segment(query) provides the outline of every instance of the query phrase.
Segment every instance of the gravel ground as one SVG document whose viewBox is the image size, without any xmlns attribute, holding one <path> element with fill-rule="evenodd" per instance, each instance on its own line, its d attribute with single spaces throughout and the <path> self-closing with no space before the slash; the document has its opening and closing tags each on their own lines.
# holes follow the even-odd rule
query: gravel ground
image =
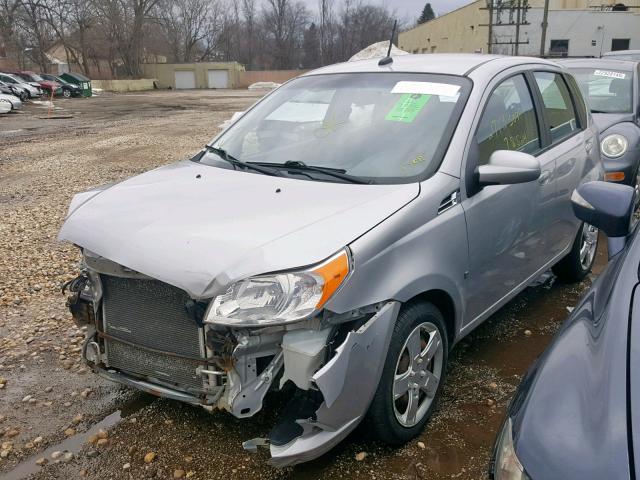
<svg viewBox="0 0 640 480">
<path fill-rule="evenodd" d="M 0 400 L 0 478 L 8 480 L 23 478 L 50 479 L 88 478 L 97 479 L 182 478 L 207 479 L 284 478 L 485 479 L 492 445 L 509 401 L 523 373 L 545 346 L 591 280 L 575 286 L 548 284 L 528 289 L 458 345 L 452 353 L 448 377 L 439 409 L 420 438 L 397 450 L 373 443 L 360 428 L 332 452 L 313 462 L 280 471 L 267 466 L 265 454 L 250 455 L 242 450 L 241 441 L 266 434 L 285 399 L 276 394 L 254 418 L 240 421 L 223 412 L 208 413 L 201 409 L 143 395 L 97 378 L 80 363 L 79 353 L 83 332 L 75 327 L 64 306 L 60 286 L 75 275 L 79 258 L 75 248 L 55 241 L 72 195 L 87 188 L 121 179 L 195 153 L 215 132 L 218 124 L 253 103 L 260 94 L 247 92 L 159 92 L 131 95 L 104 95 L 98 98 L 55 102 L 73 119 L 40 120 L 44 110 L 28 104 L 24 113 L 0 117 Z M 606 260 L 604 251 L 599 251 L 598 270 Z"/>
</svg>

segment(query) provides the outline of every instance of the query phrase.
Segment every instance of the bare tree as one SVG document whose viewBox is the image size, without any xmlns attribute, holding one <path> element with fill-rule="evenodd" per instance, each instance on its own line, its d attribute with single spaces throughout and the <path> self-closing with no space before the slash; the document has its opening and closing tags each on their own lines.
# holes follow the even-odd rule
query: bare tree
<svg viewBox="0 0 640 480">
<path fill-rule="evenodd" d="M 242 11 L 246 35 L 244 35 L 244 43 L 241 49 L 242 61 L 250 71 L 254 66 L 254 47 L 256 39 L 256 30 L 257 26 L 256 11 L 256 0 L 242 0 Z"/>
<path fill-rule="evenodd" d="M 0 56 L 15 57 L 17 53 L 17 48 L 15 34 L 15 25 L 20 5 L 20 0 L 0 0 Z"/>
<path fill-rule="evenodd" d="M 135 78 L 142 75 L 141 67 L 144 57 L 144 32 L 145 22 L 149 17 L 152 10 L 160 0 L 93 0 L 93 5 L 99 13 L 102 20 L 107 23 L 108 37 L 114 42 L 116 50 L 121 61 L 124 75 Z"/>
<path fill-rule="evenodd" d="M 21 0 L 18 19 L 18 25 L 22 27 L 27 41 L 27 46 L 24 51 L 29 52 L 31 58 L 38 66 L 41 71 L 47 72 L 49 63 L 46 53 L 55 41 L 55 35 L 48 21 L 46 14 L 48 6 L 46 0 Z"/>
<path fill-rule="evenodd" d="M 273 49 L 272 53 L 274 68 L 279 69 L 295 68 L 299 66 L 300 52 L 304 30 L 308 20 L 308 12 L 303 4 L 299 2 L 294 4 L 289 0 L 268 0 L 263 15 L 265 28 L 270 35 L 273 43 Z"/>
<path fill-rule="evenodd" d="M 217 0 L 161 0 L 155 9 L 158 21 L 165 36 L 174 62 L 192 62 L 210 53 L 211 45 L 208 45 L 207 40 L 212 32 L 219 28 L 220 4 Z"/>
<path fill-rule="evenodd" d="M 319 46 L 320 64 L 325 65 L 332 62 L 334 50 L 334 20 L 333 0 L 319 0 L 318 10 L 319 16 Z"/>
</svg>

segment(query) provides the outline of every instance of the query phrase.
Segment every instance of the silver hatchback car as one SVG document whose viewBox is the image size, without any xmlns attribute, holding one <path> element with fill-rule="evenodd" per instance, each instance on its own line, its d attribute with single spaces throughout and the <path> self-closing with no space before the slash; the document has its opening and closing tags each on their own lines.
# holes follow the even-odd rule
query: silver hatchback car
<svg viewBox="0 0 640 480">
<path fill-rule="evenodd" d="M 255 104 L 192 159 L 157 169 L 116 184 L 75 195 L 59 237 L 82 248 L 84 270 L 70 285 L 68 304 L 78 324 L 89 326 L 83 356 L 98 375 L 154 394 L 194 404 L 225 409 L 237 417 L 251 417 L 261 410 L 265 394 L 274 389 L 290 390 L 290 401 L 271 431 L 244 444 L 247 449 L 268 446 L 274 466 L 290 465 L 316 458 L 334 446 L 365 419 L 380 440 L 399 445 L 418 435 L 433 410 L 444 382 L 449 351 L 462 338 L 551 266 L 564 281 L 581 280 L 592 267 L 598 232 L 574 218 L 569 196 L 580 183 L 603 178 L 596 131 L 574 79 L 557 64 L 540 59 L 474 55 L 405 55 L 390 63 L 367 60 L 322 68 L 290 81 Z"/>
</svg>

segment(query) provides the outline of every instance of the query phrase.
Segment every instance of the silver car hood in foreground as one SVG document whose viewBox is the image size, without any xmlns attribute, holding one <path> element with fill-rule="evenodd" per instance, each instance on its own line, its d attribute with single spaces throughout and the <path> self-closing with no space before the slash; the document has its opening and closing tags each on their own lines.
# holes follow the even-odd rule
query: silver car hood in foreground
<svg viewBox="0 0 640 480">
<path fill-rule="evenodd" d="M 322 261 L 357 238 L 414 199 L 419 194 L 419 184 L 381 185 L 365 185 L 309 181 L 230 170 L 184 161 L 145 173 L 105 189 L 77 195 L 58 238 L 69 241 L 118 264 L 183 289 L 195 299 L 212 297 L 232 282 L 253 275 L 305 266 Z"/>
</svg>

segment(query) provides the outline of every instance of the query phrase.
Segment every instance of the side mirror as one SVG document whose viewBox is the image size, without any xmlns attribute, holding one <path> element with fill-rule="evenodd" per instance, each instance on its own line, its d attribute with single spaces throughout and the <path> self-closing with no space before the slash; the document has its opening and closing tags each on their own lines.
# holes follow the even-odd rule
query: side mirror
<svg viewBox="0 0 640 480">
<path fill-rule="evenodd" d="M 481 186 L 492 185 L 506 185 L 530 182 L 538 179 L 541 173 L 541 169 L 539 161 L 531 155 L 521 152 L 506 150 L 499 150 L 492 153 L 487 164 L 479 166 L 477 169 L 478 179 Z"/>
<path fill-rule="evenodd" d="M 580 185 L 573 193 L 571 199 L 573 209 L 577 218 L 603 231 L 609 237 L 609 257 L 613 256 L 623 249 L 627 236 L 630 232 L 634 209 L 635 190 L 630 186 L 599 181 L 593 181 Z"/>
</svg>

